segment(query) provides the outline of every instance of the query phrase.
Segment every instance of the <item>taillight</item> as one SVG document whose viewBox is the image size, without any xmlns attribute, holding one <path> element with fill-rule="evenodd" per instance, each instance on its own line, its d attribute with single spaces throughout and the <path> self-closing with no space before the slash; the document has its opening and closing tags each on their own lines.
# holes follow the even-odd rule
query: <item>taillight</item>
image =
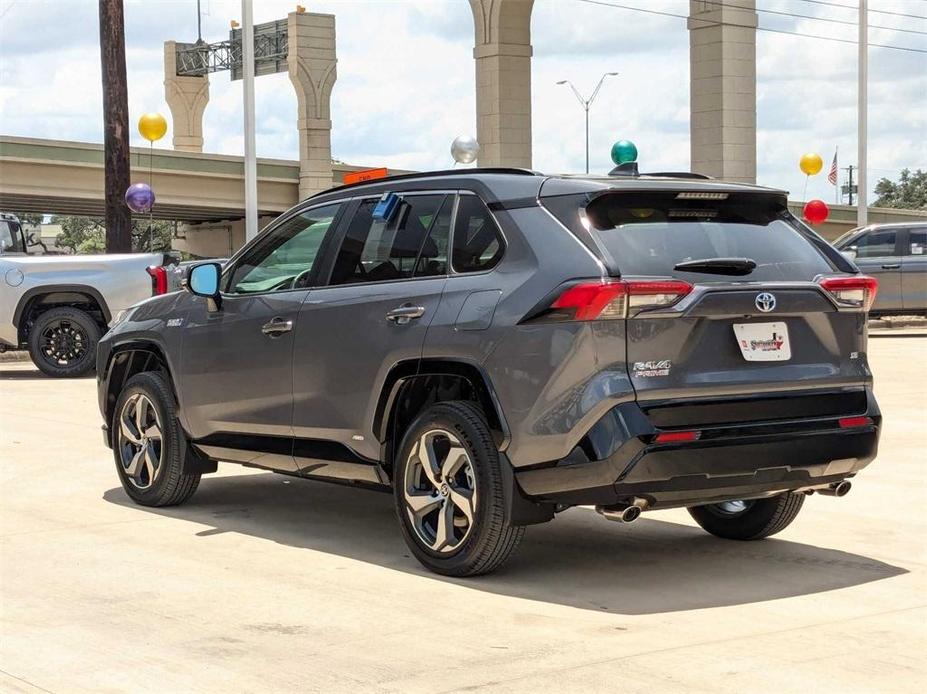
<svg viewBox="0 0 927 694">
<path fill-rule="evenodd" d="M 149 266 L 146 270 L 152 279 L 152 295 L 154 296 L 166 294 L 168 291 L 168 285 L 167 270 L 162 266 Z"/>
<path fill-rule="evenodd" d="M 875 299 L 878 288 L 878 282 L 874 277 L 861 275 L 841 277 L 830 277 L 819 280 L 820 285 L 831 294 L 839 305 L 854 308 L 861 308 L 865 311 L 869 311 Z"/>
<path fill-rule="evenodd" d="M 632 309 L 659 308 L 671 306 L 692 291 L 692 285 L 684 281 L 670 280 L 600 280 L 574 283 L 563 288 L 550 303 L 532 312 L 525 320 L 536 321 L 582 321 L 626 318 Z"/>
<path fill-rule="evenodd" d="M 873 420 L 867 416 L 858 416 L 854 417 L 848 417 L 839 419 L 838 422 L 840 428 L 854 428 L 870 426 L 874 424 Z"/>
<path fill-rule="evenodd" d="M 654 440 L 655 443 L 689 442 L 699 440 L 701 432 L 696 430 L 690 430 L 688 431 L 681 431 L 661 432 L 657 434 Z"/>
</svg>

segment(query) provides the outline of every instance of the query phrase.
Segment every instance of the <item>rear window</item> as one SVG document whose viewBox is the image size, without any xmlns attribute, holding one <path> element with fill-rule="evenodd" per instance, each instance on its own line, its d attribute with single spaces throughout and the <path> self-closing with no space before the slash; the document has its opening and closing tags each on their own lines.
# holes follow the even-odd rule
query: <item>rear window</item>
<svg viewBox="0 0 927 694">
<path fill-rule="evenodd" d="M 820 274 L 833 272 L 833 266 L 808 238 L 786 218 L 782 205 L 773 196 L 734 194 L 724 200 L 678 199 L 676 192 L 603 194 L 588 203 L 585 194 L 544 199 L 545 206 L 566 226 L 574 231 L 583 230 L 600 249 L 608 253 L 622 274 L 678 277 L 691 282 L 776 281 L 810 280 Z M 718 258 L 748 258 L 757 264 L 749 274 L 734 277 L 705 272 L 676 270 L 674 266 L 684 262 Z"/>
</svg>

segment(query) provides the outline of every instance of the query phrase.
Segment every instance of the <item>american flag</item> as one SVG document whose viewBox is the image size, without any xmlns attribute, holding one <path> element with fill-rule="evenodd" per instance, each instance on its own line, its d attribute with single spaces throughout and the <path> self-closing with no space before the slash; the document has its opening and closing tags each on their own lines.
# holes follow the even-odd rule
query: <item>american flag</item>
<svg viewBox="0 0 927 694">
<path fill-rule="evenodd" d="M 838 167 L 837 152 L 835 149 L 835 153 L 831 167 L 827 176 L 827 180 L 831 185 L 836 186 L 838 178 Z"/>
</svg>

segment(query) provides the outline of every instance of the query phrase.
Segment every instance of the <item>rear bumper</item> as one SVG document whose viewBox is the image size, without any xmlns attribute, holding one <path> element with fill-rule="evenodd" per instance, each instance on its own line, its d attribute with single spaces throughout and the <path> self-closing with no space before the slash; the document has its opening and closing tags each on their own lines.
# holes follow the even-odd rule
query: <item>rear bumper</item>
<svg viewBox="0 0 927 694">
<path fill-rule="evenodd" d="M 689 506 L 730 499 L 757 498 L 783 492 L 820 487 L 852 476 L 876 458 L 881 416 L 870 389 L 866 389 L 866 412 L 857 413 L 871 418 L 872 424 L 842 429 L 837 416 L 700 427 L 698 441 L 679 443 L 656 443 L 657 429 L 635 403 L 621 404 L 617 418 L 625 428 L 626 436 L 611 454 L 598 461 L 577 455 L 542 466 L 516 470 L 516 478 L 523 492 L 532 498 L 568 504 L 622 504 L 635 497 L 645 498 L 652 509 Z"/>
</svg>

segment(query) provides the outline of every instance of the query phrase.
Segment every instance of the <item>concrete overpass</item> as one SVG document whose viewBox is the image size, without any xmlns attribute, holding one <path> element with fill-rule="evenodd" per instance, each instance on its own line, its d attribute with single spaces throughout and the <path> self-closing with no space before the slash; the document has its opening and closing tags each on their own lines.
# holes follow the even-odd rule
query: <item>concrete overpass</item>
<svg viewBox="0 0 927 694">
<path fill-rule="evenodd" d="M 226 256 L 244 244 L 244 194 L 242 157 L 155 149 L 151 161 L 153 187 L 158 197 L 152 214 L 156 218 L 188 222 L 181 229 L 181 238 L 175 239 L 174 248 L 203 256 Z M 68 215 L 103 216 L 103 149 L 101 144 L 0 136 L 0 210 Z M 258 159 L 258 196 L 261 227 L 299 201 L 300 162 L 275 159 Z M 817 230 L 831 241 L 856 225 L 856 208 L 846 205 L 831 205 L 831 218 Z M 870 223 L 885 223 L 925 220 L 927 214 L 919 211 L 869 208 Z M 131 148 L 132 181 L 148 181 L 149 153 L 148 148 Z M 341 184 L 346 173 L 368 168 L 332 163 L 332 185 Z M 791 202 L 792 212 L 800 216 L 803 202 Z M 389 173 L 406 173 L 392 169 Z"/>
<path fill-rule="evenodd" d="M 828 204 L 830 211 L 829 219 L 821 224 L 814 227 L 817 232 L 829 241 L 833 241 L 847 231 L 857 227 L 857 207 L 843 204 Z M 868 224 L 877 224 L 917 222 L 927 223 L 927 211 L 921 210 L 870 207 L 868 209 Z M 789 201 L 790 212 L 802 218 L 804 203 L 799 201 Z"/>
<path fill-rule="evenodd" d="M 0 210 L 69 215 L 103 216 L 103 144 L 0 136 Z M 152 185 L 157 197 L 153 212 L 154 218 L 193 222 L 212 222 L 244 218 L 244 180 L 243 157 L 154 149 L 149 164 L 149 149 L 132 147 L 131 152 L 132 182 L 148 182 L 150 164 L 152 176 Z M 257 159 L 259 216 L 274 217 L 299 201 L 299 162 L 273 159 Z M 346 173 L 370 168 L 333 163 L 331 185 L 340 185 Z"/>
</svg>

